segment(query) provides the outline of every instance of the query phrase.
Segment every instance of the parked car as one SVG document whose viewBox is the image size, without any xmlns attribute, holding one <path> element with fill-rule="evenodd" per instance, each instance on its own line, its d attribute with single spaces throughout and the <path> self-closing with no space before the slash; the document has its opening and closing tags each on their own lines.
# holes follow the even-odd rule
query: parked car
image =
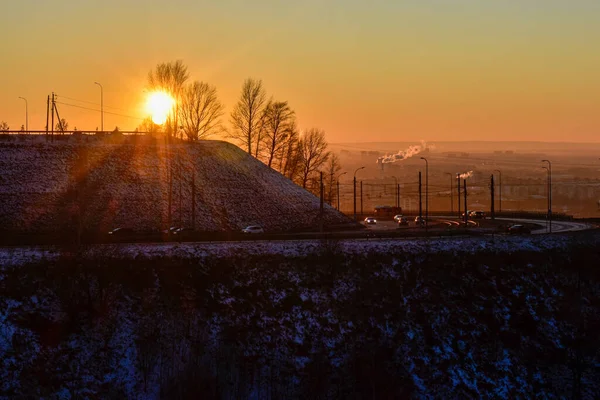
<svg viewBox="0 0 600 400">
<path fill-rule="evenodd" d="M 471 216 L 472 211 L 471 210 L 467 210 L 465 215 L 465 212 L 464 211 L 461 215 L 462 219 L 463 218 L 466 216 L 464 215 Z"/>
<path fill-rule="evenodd" d="M 532 232 L 531 231 L 528 227 L 521 225 L 513 225 L 508 228 L 508 233 L 511 234 L 529 234 Z"/>
<path fill-rule="evenodd" d="M 425 224 L 425 219 L 423 217 L 419 216 L 417 216 L 414 221 L 417 226 L 424 226 Z"/>
<path fill-rule="evenodd" d="M 397 221 L 398 225 L 401 226 L 405 226 L 409 225 L 409 222 L 407 218 L 405 217 L 400 217 Z"/>
<path fill-rule="evenodd" d="M 394 219 L 395 222 L 399 222 L 400 219 L 404 217 L 400 214 L 396 215 L 395 215 L 393 219 Z"/>
<path fill-rule="evenodd" d="M 470 212 L 469 216 L 474 219 L 485 219 L 486 215 L 485 216 L 485 212 L 481 211 L 473 211 L 471 212 Z"/>
<path fill-rule="evenodd" d="M 242 232 L 246 234 L 262 234 L 264 233 L 264 229 L 261 226 L 257 225 L 251 225 L 247 227 L 243 229 L 242 228 Z"/>
<path fill-rule="evenodd" d="M 162 231 L 162 233 L 167 234 L 174 234 L 175 232 L 176 231 L 182 228 L 183 227 L 177 226 L 173 226 L 167 229 Z"/>
<path fill-rule="evenodd" d="M 194 228 L 186 227 L 182 227 L 173 231 L 173 236 L 177 239 L 188 239 L 194 236 L 195 232 L 196 232 Z"/>
<path fill-rule="evenodd" d="M 119 237 L 133 235 L 134 233 L 133 229 L 129 228 L 119 227 L 108 232 L 108 234 L 113 236 L 114 237 Z"/>
<path fill-rule="evenodd" d="M 363 221 L 368 225 L 372 225 L 377 224 L 377 220 L 373 217 L 368 217 Z"/>
</svg>

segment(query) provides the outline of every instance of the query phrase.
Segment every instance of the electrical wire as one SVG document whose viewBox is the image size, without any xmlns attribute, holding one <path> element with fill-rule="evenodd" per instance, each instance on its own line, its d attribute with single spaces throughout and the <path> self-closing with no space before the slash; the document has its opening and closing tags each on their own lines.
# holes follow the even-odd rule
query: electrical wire
<svg viewBox="0 0 600 400">
<path fill-rule="evenodd" d="M 56 97 L 58 97 L 74 101 L 79 102 L 90 104 L 98 106 L 101 106 L 101 104 L 95 102 L 77 99 L 76 99 L 69 97 L 63 95 L 55 94 Z M 129 110 L 125 110 L 120 108 L 107 105 L 103 105 L 104 108 L 109 108 L 113 109 L 127 112 Z"/>
<path fill-rule="evenodd" d="M 101 112 L 101 110 L 70 104 L 56 101 L 55 103 L 67 106 L 83 109 L 97 112 Z M 144 118 L 127 115 L 112 112 L 104 111 L 105 114 L 107 114 L 119 116 L 127 118 L 141 120 L 143 122 Z"/>
</svg>

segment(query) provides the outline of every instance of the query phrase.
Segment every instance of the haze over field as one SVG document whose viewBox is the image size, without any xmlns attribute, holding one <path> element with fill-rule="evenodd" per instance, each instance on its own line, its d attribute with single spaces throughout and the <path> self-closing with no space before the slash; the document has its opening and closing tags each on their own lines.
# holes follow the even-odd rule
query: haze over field
<svg viewBox="0 0 600 400">
<path fill-rule="evenodd" d="M 300 128 L 323 127 L 330 142 L 399 141 L 511 140 L 597 142 L 600 125 L 600 56 L 596 49 L 600 33 L 600 2 L 593 0 L 484 2 L 475 0 L 408 2 L 304 1 L 300 3 L 232 0 L 223 2 L 191 1 L 151 2 L 106 0 L 45 2 L 25 0 L 4 3 L 1 8 L 3 19 L 0 29 L 3 62 L 0 66 L 0 118 L 17 130 L 25 120 L 21 96 L 29 99 L 29 129 L 44 129 L 46 114 L 46 96 L 53 91 L 59 95 L 59 101 L 85 108 L 59 105 L 70 126 L 93 131 L 100 124 L 99 109 L 99 92 L 95 80 L 104 86 L 105 128 L 135 129 L 146 115 L 143 107 L 147 74 L 157 63 L 180 59 L 188 66 L 192 76 L 215 86 L 228 115 L 247 76 L 263 80 L 267 93 L 287 102 L 297 112 Z"/>
</svg>

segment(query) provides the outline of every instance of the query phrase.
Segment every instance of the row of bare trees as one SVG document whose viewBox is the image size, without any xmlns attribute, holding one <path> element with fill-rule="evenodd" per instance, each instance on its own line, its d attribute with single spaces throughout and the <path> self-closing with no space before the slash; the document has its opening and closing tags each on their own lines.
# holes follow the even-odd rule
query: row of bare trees
<svg viewBox="0 0 600 400">
<path fill-rule="evenodd" d="M 177 137 L 193 141 L 203 140 L 213 135 L 221 134 L 241 145 L 248 153 L 295 182 L 304 188 L 317 192 L 319 187 L 318 176 L 321 171 L 325 173 L 326 197 L 330 203 L 333 198 L 334 175 L 341 169 L 339 159 L 329 151 L 324 131 L 315 127 L 301 133 L 298 128 L 296 114 L 287 101 L 279 101 L 268 97 L 261 80 L 249 78 L 244 81 L 240 95 L 230 114 L 230 129 L 224 129 L 223 122 L 224 107 L 218 98 L 216 88 L 204 82 L 196 81 L 188 83 L 189 75 L 187 68 L 181 61 L 158 64 L 148 75 L 148 89 L 152 91 L 165 91 L 175 100 L 175 107 L 162 126 L 155 125 L 151 119 L 146 120 L 137 128 L 141 131 L 152 132 L 162 132 L 171 137 Z"/>
</svg>

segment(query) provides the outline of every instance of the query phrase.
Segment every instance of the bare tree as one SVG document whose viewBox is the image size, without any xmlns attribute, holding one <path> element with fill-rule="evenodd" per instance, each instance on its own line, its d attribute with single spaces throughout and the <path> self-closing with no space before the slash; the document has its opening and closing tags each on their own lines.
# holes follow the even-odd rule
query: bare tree
<svg viewBox="0 0 600 400">
<path fill-rule="evenodd" d="M 196 81 L 185 87 L 182 94 L 181 115 L 181 121 L 184 133 L 190 141 L 195 141 L 203 139 L 214 133 L 220 132 L 222 128 L 221 121 L 224 107 L 218 99 L 216 87 L 208 85 L 207 83 Z"/>
<path fill-rule="evenodd" d="M 331 153 L 327 149 L 327 143 L 325 137 L 325 133 L 323 130 L 312 128 L 305 132 L 301 139 L 299 148 L 301 164 L 301 183 L 303 188 L 306 188 L 308 182 L 312 175 L 320 169 L 327 161 Z"/>
<path fill-rule="evenodd" d="M 152 134 L 157 133 L 161 131 L 161 126 L 156 124 L 152 121 L 152 117 L 146 117 L 140 124 L 136 129 L 140 132 L 146 132 Z"/>
<path fill-rule="evenodd" d="M 270 102 L 265 109 L 262 127 L 262 138 L 265 148 L 265 153 L 264 157 L 267 165 L 273 168 L 273 161 L 278 157 L 294 135 L 296 130 L 296 123 L 295 112 L 289 106 L 287 102 Z"/>
<path fill-rule="evenodd" d="M 149 72 L 148 77 L 148 89 L 156 91 L 163 91 L 169 94 L 175 101 L 175 108 L 172 114 L 167 119 L 164 125 L 167 134 L 173 136 L 177 135 L 179 120 L 179 104 L 183 87 L 189 76 L 187 68 L 180 60 L 173 62 L 158 64 L 155 69 Z"/>
<path fill-rule="evenodd" d="M 6 121 L 2 121 L 1 123 L 0 121 L 0 132 L 5 132 L 10 130 L 10 127 Z"/>
<path fill-rule="evenodd" d="M 326 179 L 325 188 L 325 200 L 331 205 L 333 205 L 333 201 L 337 194 L 335 190 L 336 184 L 336 179 L 340 172 L 342 168 L 339 157 L 337 154 L 332 153 L 329 158 L 326 164 L 325 169 Z"/>
<path fill-rule="evenodd" d="M 240 97 L 233 109 L 230 116 L 231 120 L 232 130 L 229 134 L 229 137 L 247 145 L 247 152 L 252 155 L 252 144 L 256 145 L 255 156 L 258 157 L 258 146 L 260 142 L 260 128 L 263 122 L 262 118 L 266 100 L 266 93 L 262 85 L 262 81 L 249 78 L 244 81 Z"/>
<path fill-rule="evenodd" d="M 64 133 L 64 131 L 68 130 L 68 123 L 65 118 L 61 118 L 56 124 L 55 129 L 56 131 Z"/>
</svg>

